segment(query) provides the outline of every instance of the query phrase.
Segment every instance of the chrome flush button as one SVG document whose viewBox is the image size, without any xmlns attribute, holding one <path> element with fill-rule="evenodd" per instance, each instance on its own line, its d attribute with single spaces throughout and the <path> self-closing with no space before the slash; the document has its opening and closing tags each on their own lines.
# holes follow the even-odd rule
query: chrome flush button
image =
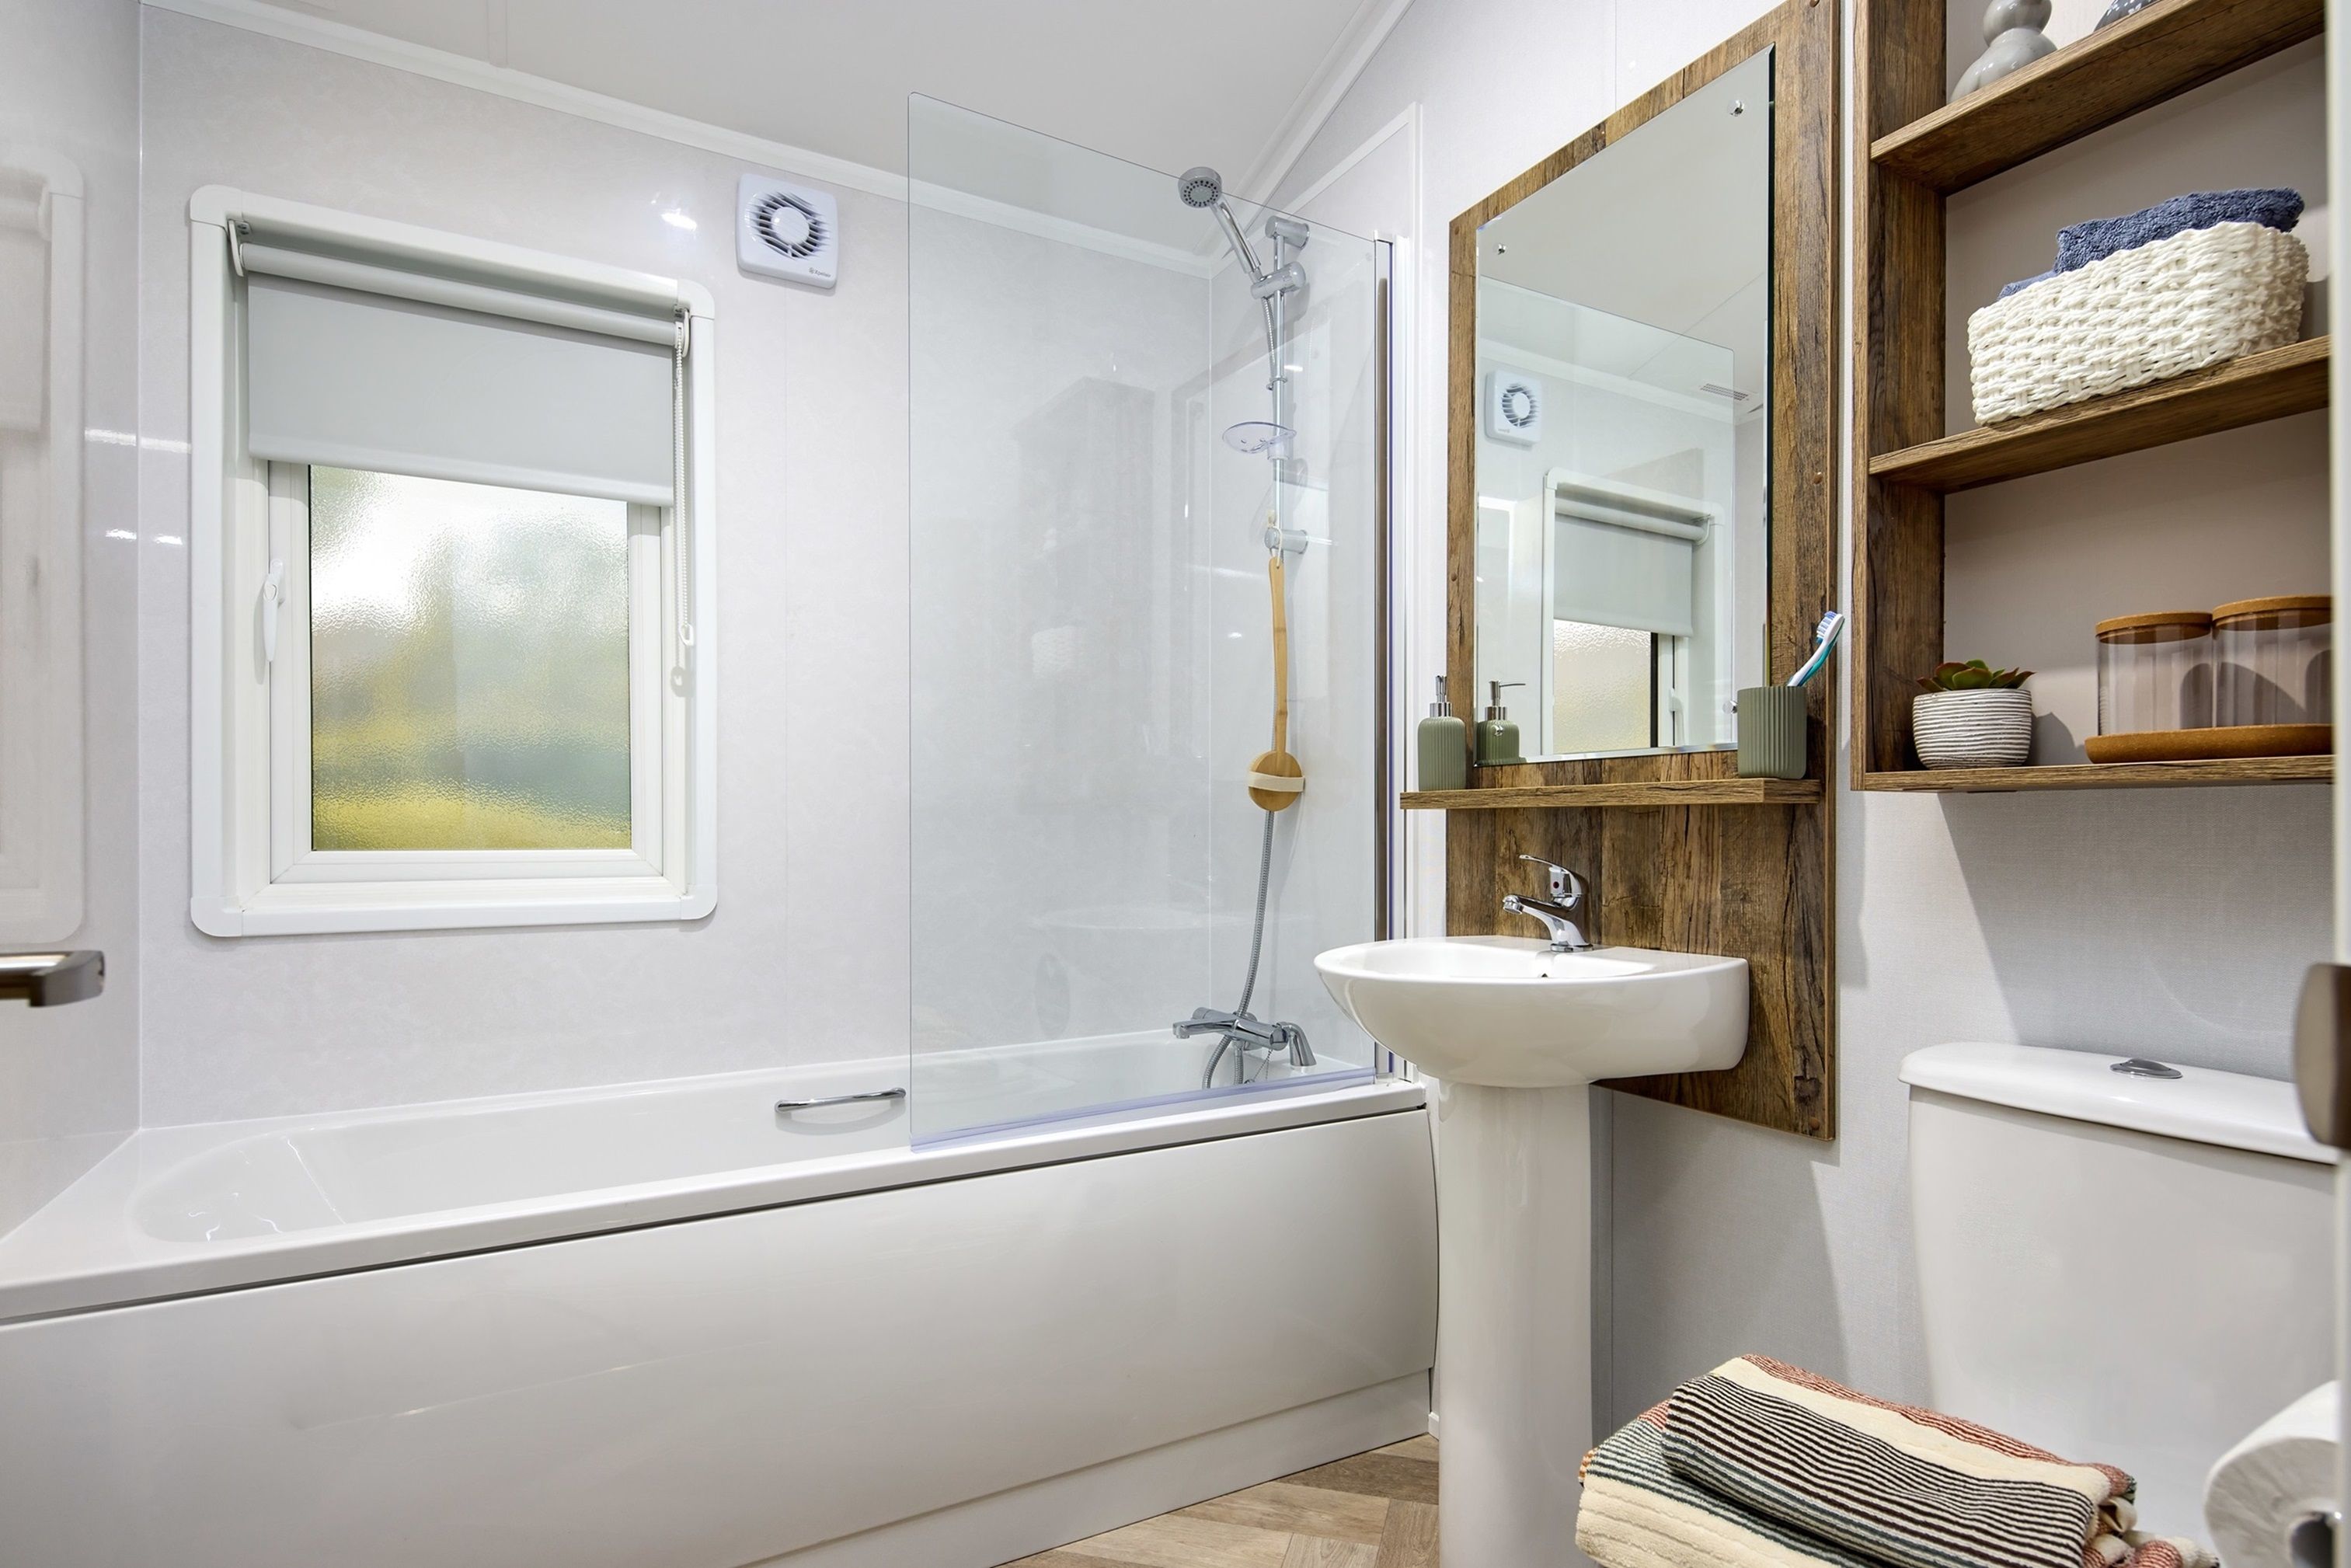
<svg viewBox="0 0 2351 1568">
<path fill-rule="evenodd" d="M 2110 1071 L 2147 1079 L 2178 1080 L 2184 1076 L 2178 1069 L 2157 1061 L 2142 1058 L 2131 1058 L 2111 1063 Z"/>
</svg>

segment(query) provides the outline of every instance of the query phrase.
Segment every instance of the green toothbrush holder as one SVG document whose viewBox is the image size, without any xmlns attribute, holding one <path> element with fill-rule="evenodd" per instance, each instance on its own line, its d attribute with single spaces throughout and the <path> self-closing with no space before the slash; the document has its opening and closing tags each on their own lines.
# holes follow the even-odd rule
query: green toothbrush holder
<svg viewBox="0 0 2351 1568">
<path fill-rule="evenodd" d="M 1800 686 L 1767 685 L 1739 690 L 1737 697 L 1737 750 L 1739 777 L 1800 779 L 1807 776 L 1807 688 Z"/>
</svg>

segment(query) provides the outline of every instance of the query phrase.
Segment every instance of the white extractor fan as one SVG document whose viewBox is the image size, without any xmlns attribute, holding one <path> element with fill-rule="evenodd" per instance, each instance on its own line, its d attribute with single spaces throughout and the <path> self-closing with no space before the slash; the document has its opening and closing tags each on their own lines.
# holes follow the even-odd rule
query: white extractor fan
<svg viewBox="0 0 2351 1568">
<path fill-rule="evenodd" d="M 745 173 L 738 183 L 737 240 L 738 266 L 746 271 L 783 277 L 830 288 L 837 282 L 839 246 L 838 207 L 835 196 L 768 176 Z"/>
<path fill-rule="evenodd" d="M 1489 372 L 1486 379 L 1485 423 L 1488 436 L 1494 440 L 1531 447 L 1541 438 L 1544 393 L 1538 378 L 1514 371 L 1496 370 Z"/>
</svg>

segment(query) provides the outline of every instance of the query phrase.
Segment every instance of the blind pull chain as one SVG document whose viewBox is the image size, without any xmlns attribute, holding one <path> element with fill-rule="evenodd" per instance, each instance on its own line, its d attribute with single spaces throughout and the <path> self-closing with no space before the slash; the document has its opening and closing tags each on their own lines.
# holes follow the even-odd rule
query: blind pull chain
<svg viewBox="0 0 2351 1568">
<path fill-rule="evenodd" d="M 685 368 L 690 341 L 690 313 L 681 307 L 675 321 L 675 350 L 673 368 L 673 448 L 674 481 L 673 522 L 675 542 L 676 616 L 682 663 L 694 646 L 692 559 L 685 451 Z"/>
</svg>

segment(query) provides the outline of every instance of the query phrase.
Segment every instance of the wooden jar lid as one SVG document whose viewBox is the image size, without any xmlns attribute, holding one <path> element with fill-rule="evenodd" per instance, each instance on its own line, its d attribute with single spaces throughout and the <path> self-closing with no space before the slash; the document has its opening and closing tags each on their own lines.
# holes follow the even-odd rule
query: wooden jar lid
<svg viewBox="0 0 2351 1568">
<path fill-rule="evenodd" d="M 2176 611 L 2135 614 L 2098 622 L 2095 629 L 2096 635 L 2103 639 L 2112 634 L 2171 626 L 2184 627 L 2190 635 L 2207 633 L 2212 626 L 2215 615 L 2199 611 Z"/>
<path fill-rule="evenodd" d="M 2331 622 L 2332 596 L 2327 594 L 2310 594 L 2267 597 L 2234 601 L 2217 607 L 2212 612 L 2212 620 L 2217 622 L 2255 616 L 2296 612 L 2321 612 Z"/>
</svg>

